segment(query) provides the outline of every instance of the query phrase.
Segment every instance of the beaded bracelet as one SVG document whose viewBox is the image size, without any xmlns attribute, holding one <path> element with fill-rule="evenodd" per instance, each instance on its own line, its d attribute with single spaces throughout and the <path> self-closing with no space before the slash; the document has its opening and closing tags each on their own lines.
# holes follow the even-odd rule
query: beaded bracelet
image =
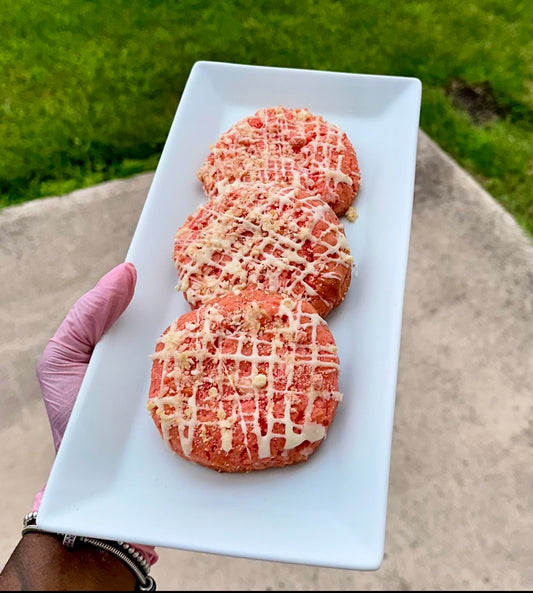
<svg viewBox="0 0 533 593">
<path fill-rule="evenodd" d="M 155 580 L 149 575 L 150 569 L 150 563 L 141 553 L 127 543 L 119 541 L 104 540 L 90 537 L 72 535 L 68 534 L 54 534 L 62 537 L 62 542 L 64 546 L 70 549 L 74 549 L 78 544 L 88 544 L 97 547 L 114 555 L 124 562 L 133 572 L 137 580 L 136 590 L 145 591 L 156 591 L 156 585 Z M 24 515 L 22 536 L 29 532 L 51 533 L 41 529 L 36 525 L 37 511 L 33 511 Z"/>
</svg>

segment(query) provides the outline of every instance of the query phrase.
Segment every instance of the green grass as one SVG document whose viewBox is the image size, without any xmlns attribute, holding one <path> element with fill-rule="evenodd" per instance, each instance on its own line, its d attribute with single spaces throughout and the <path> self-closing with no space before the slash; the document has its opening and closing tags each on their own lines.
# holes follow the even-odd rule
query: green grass
<svg viewBox="0 0 533 593">
<path fill-rule="evenodd" d="M 0 207 L 68 191 L 112 178 L 125 176 L 155 168 L 190 69 L 198 59 L 325 70 L 415 76 L 423 81 L 421 128 L 486 187 L 533 238 L 533 2 L 504 0 L 400 2 L 394 0 L 288 1 L 263 0 L 166 2 L 151 0 L 66 0 L 35 2 L 31 0 L 4 0 L 0 17 Z M 480 123 L 446 93 L 452 80 L 469 85 L 489 84 L 498 116 Z"/>
</svg>

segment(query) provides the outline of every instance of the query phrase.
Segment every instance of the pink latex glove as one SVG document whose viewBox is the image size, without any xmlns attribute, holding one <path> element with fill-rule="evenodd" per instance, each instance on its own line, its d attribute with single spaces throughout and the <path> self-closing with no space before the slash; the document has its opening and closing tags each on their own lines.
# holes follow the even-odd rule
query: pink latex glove
<svg viewBox="0 0 533 593">
<path fill-rule="evenodd" d="M 95 345 L 106 331 L 112 326 L 128 306 L 133 296 L 137 277 L 136 270 L 132 263 L 123 263 L 118 265 L 100 279 L 96 286 L 78 299 L 46 346 L 37 363 L 37 374 L 51 429 L 56 453 L 62 440 L 71 413 Z M 135 544 L 131 544 L 142 552 L 152 565 L 157 561 L 158 557 L 154 547 Z M 38 510 L 44 491 L 45 486 L 35 496 L 33 510 Z"/>
</svg>

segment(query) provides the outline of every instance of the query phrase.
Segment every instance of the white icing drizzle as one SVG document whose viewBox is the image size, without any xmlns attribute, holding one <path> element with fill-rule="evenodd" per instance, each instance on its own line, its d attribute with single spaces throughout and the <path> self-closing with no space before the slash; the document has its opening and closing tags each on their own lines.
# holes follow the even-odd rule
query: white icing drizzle
<svg viewBox="0 0 533 593">
<path fill-rule="evenodd" d="M 284 438 L 284 450 L 293 449 L 305 441 L 315 442 L 326 437 L 327 426 L 311 420 L 317 399 L 340 401 L 342 397 L 337 385 L 339 363 L 336 346 L 324 320 L 318 314 L 302 311 L 302 302 L 286 298 L 278 302 L 243 301 L 239 307 L 231 309 L 220 304 L 232 296 L 227 296 L 187 315 L 187 324 L 178 318 L 160 338 L 160 347 L 150 357 L 164 366 L 159 391 L 148 400 L 148 411 L 155 411 L 161 422 L 162 437 L 170 449 L 171 430 L 176 430 L 184 456 L 191 456 L 195 436 L 206 442 L 219 436 L 221 450 L 231 452 L 236 427 L 241 428 L 249 458 L 255 457 L 248 439 L 250 433 L 255 435 L 258 447 L 257 458 L 271 457 L 271 440 Z"/>
<path fill-rule="evenodd" d="M 295 187 L 302 187 L 321 194 L 322 198 L 333 206 L 337 199 L 340 184 L 350 187 L 354 197 L 358 191 L 360 180 L 360 173 L 355 152 L 345 132 L 320 116 L 311 114 L 307 109 L 288 109 L 278 106 L 259 110 L 253 116 L 242 119 L 221 135 L 197 174 L 209 196 L 215 196 L 223 192 L 226 185 L 236 180 L 269 182 L 274 181 L 283 182 Z M 354 164 L 343 167 L 344 158 L 349 154 Z"/>
<path fill-rule="evenodd" d="M 328 204 L 317 196 L 301 190 L 276 184 L 237 183 L 228 186 L 220 197 L 202 204 L 176 232 L 174 246 L 174 260 L 180 281 L 177 288 L 183 291 L 189 303 L 194 308 L 216 296 L 251 285 L 263 289 L 309 300 L 323 316 L 341 301 L 347 288 L 345 282 L 354 264 L 343 226 Z M 338 294 L 339 302 L 331 302 L 331 294 Z"/>
</svg>

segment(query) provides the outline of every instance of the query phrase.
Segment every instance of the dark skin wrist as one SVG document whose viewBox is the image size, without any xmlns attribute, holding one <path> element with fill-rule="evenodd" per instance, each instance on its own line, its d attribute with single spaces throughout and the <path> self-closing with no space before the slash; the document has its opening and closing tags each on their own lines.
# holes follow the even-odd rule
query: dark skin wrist
<svg viewBox="0 0 533 593">
<path fill-rule="evenodd" d="M 0 591 L 34 591 L 39 590 L 62 591 L 134 591 L 136 580 L 131 570 L 118 558 L 112 554 L 87 544 L 83 544 L 78 548 L 71 550 L 62 545 L 61 537 L 53 534 L 29 532 L 22 537 L 0 575 Z"/>
</svg>

